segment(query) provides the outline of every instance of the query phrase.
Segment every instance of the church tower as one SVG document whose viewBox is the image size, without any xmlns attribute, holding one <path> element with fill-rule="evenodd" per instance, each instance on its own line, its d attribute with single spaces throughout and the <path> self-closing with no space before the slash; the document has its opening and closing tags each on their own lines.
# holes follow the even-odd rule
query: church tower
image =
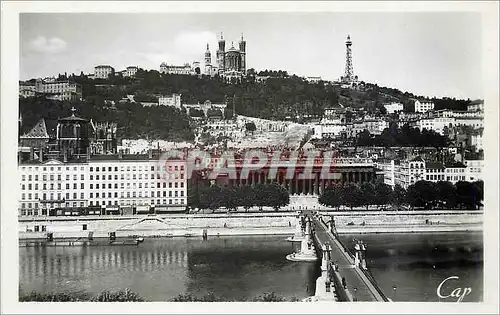
<svg viewBox="0 0 500 315">
<path fill-rule="evenodd" d="M 219 46 L 217 52 L 217 61 L 218 67 L 220 72 L 224 72 L 225 68 L 225 40 L 224 40 L 222 32 L 221 31 L 221 36 L 218 42 Z"/>
<path fill-rule="evenodd" d="M 240 72 L 241 70 L 244 75 L 246 72 L 246 42 L 243 37 L 243 33 L 239 42 L 239 47 L 241 59 Z"/>
<path fill-rule="evenodd" d="M 209 49 L 209 45 L 207 42 L 207 49 L 205 53 L 205 75 L 209 75 L 209 77 L 212 73 L 211 57 L 211 53 Z"/>
</svg>

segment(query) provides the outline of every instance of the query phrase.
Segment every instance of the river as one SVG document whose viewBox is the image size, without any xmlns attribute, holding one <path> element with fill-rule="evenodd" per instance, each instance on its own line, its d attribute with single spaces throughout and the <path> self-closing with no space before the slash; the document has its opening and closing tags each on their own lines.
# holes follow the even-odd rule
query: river
<svg viewBox="0 0 500 315">
<path fill-rule="evenodd" d="M 34 290 L 41 292 L 84 292 L 95 294 L 105 290 L 114 290 L 129 288 L 149 301 L 168 301 L 180 294 L 204 295 L 209 292 L 228 300 L 248 301 L 262 294 L 273 292 L 288 299 L 300 299 L 314 294 L 315 281 L 319 274 L 318 264 L 289 262 L 284 257 L 292 251 L 292 245 L 282 236 L 240 236 L 236 237 L 214 237 L 205 242 L 200 238 L 180 238 L 148 239 L 138 246 L 52 247 L 20 247 L 20 294 Z M 482 233 L 445 233 L 441 234 L 413 234 L 343 235 L 342 240 L 351 243 L 353 238 L 359 238 L 368 244 L 368 263 L 371 271 L 384 292 L 396 301 L 437 301 L 436 288 L 444 278 L 455 275 L 461 278 L 455 282 L 449 280 L 448 284 L 472 287 L 472 293 L 463 301 L 481 301 L 483 284 Z"/>
</svg>

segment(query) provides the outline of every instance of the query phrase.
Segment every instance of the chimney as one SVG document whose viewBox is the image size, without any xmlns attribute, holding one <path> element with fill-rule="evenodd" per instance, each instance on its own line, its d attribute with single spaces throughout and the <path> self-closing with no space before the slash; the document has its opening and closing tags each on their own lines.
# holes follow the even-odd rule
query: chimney
<svg viewBox="0 0 500 315">
<path fill-rule="evenodd" d="M 67 163 L 68 159 L 67 154 L 67 149 L 64 149 L 63 158 L 63 162 L 66 163 Z"/>
<path fill-rule="evenodd" d="M 151 149 L 148 150 L 148 155 L 149 159 L 152 159 L 153 155 L 153 150 Z"/>
<path fill-rule="evenodd" d="M 42 163 L 43 161 L 43 151 L 42 147 L 40 147 L 39 152 L 39 162 Z"/>
<path fill-rule="evenodd" d="M 118 154 L 118 158 L 121 159 L 123 158 L 123 150 L 119 150 Z"/>
<path fill-rule="evenodd" d="M 34 158 L 34 148 L 32 147 L 30 147 L 30 160 L 33 160 Z"/>
</svg>

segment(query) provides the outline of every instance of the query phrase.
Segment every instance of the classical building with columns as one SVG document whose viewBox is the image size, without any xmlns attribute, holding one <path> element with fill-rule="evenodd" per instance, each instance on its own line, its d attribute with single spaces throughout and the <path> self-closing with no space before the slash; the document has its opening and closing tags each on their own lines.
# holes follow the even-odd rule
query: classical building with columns
<svg viewBox="0 0 500 315">
<path fill-rule="evenodd" d="M 305 160 L 299 160 L 294 166 L 287 161 L 282 161 L 277 164 L 267 165 L 262 168 L 248 172 L 248 177 L 242 169 L 243 159 L 238 159 L 228 162 L 230 167 L 234 166 L 236 173 L 236 179 L 230 178 L 229 174 L 219 173 L 215 181 L 216 184 L 222 186 L 226 185 L 233 186 L 278 183 L 287 189 L 290 195 L 318 195 L 322 193 L 324 189 L 335 184 L 374 182 L 383 181 L 383 173 L 378 170 L 374 165 L 373 161 L 369 159 L 353 158 L 335 158 L 332 161 L 328 174 L 328 178 L 323 174 L 324 170 L 322 166 L 321 159 L 316 159 L 312 168 L 311 176 L 305 176 L 306 166 Z M 290 172 L 289 168 L 293 169 L 293 177 L 289 178 L 286 173 Z"/>
</svg>

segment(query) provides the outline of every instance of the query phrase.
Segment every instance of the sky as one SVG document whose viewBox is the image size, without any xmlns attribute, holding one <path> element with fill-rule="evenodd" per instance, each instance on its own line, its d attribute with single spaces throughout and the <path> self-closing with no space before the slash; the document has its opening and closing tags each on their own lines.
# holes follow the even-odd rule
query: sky
<svg viewBox="0 0 500 315">
<path fill-rule="evenodd" d="M 320 76 L 325 80 L 337 80 L 345 70 L 345 42 L 347 35 L 351 35 L 354 73 L 363 81 L 394 88 L 429 97 L 483 98 L 482 82 L 482 69 L 481 16 L 477 12 L 362 12 L 286 13 L 248 13 L 20 13 L 20 80 L 38 77 L 55 76 L 59 73 L 92 73 L 94 65 L 109 64 L 119 71 L 130 65 L 136 65 L 145 69 L 159 69 L 160 63 L 179 64 L 196 61 L 203 63 L 207 42 L 211 50 L 213 64 L 215 60 L 218 39 L 222 30 L 228 49 L 233 41 L 236 48 L 242 33 L 247 43 L 247 68 L 282 70 L 301 76 Z"/>
</svg>

